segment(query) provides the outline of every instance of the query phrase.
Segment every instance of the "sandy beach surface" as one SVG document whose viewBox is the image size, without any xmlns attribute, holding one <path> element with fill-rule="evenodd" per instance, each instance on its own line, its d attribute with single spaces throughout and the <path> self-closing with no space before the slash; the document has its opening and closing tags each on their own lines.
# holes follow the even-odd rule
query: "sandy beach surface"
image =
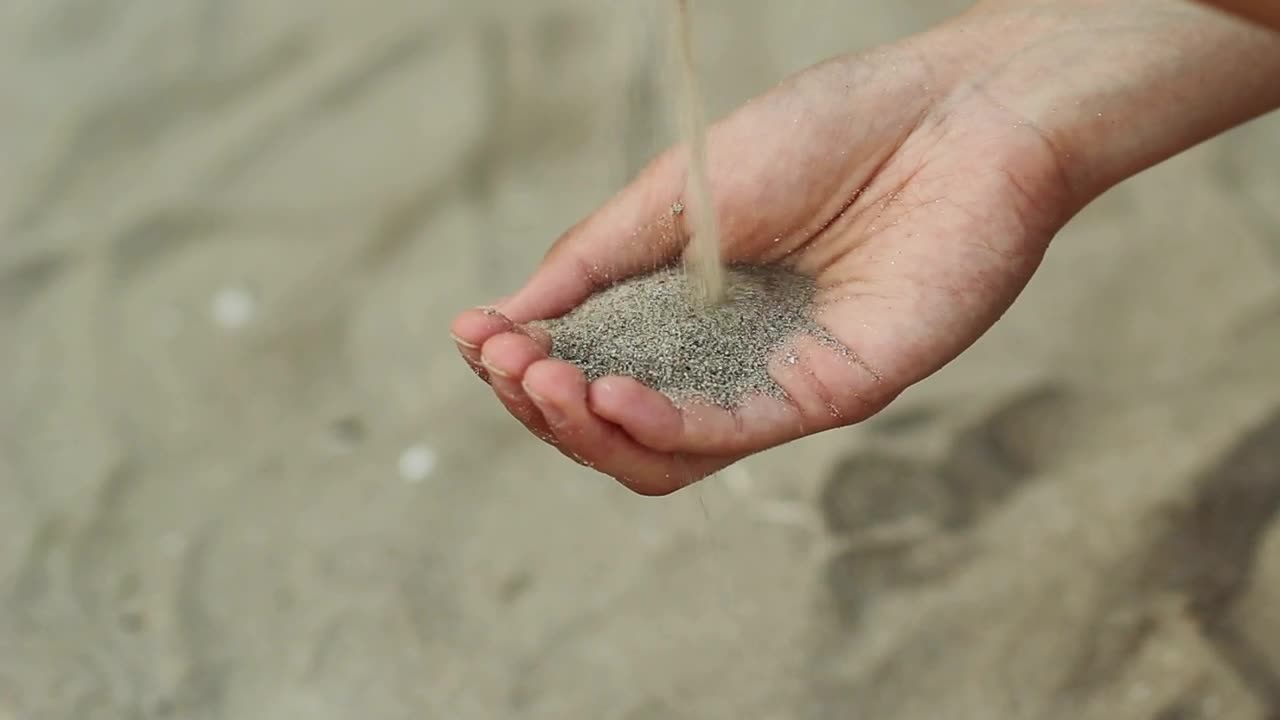
<svg viewBox="0 0 1280 720">
<path fill-rule="evenodd" d="M 1067 226 L 1022 300 L 979 345 L 870 423 L 769 452 L 674 497 L 646 500 L 569 463 L 516 425 L 458 359 L 445 329 L 455 311 L 512 291 L 559 233 L 612 194 L 671 133 L 651 72 L 656 43 L 636 4 L 592 1 L 298 0 L 21 0 L 0 5 L 0 709 L 0 720 L 75 718 L 714 720 L 1276 719 L 1280 702 L 1280 116 L 1238 129 L 1113 190 Z M 965 3 L 709 0 L 699 5 L 703 84 L 717 116 L 806 64 L 922 29 Z"/>
</svg>

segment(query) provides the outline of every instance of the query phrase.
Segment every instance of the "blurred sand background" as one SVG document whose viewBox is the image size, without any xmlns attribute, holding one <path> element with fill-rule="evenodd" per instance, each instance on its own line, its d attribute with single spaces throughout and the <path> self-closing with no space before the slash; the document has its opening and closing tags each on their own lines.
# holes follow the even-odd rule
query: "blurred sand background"
<svg viewBox="0 0 1280 720">
<path fill-rule="evenodd" d="M 562 230 L 607 198 L 672 135 L 651 71 L 660 47 L 640 3 L 587 1 L 16 0 L 0 7 L 0 720 L 154 718 L 731 719 L 1278 718 L 1280 703 L 1280 116 L 1242 128 L 1115 189 L 1069 225 L 1016 309 L 974 349 L 871 423 L 768 453 L 670 499 L 643 499 L 567 462 L 518 427 L 456 357 L 445 327 L 456 310 L 512 291 Z M 696 4 L 704 86 L 717 116 L 810 62 L 921 30 L 965 3 L 709 0 Z"/>
</svg>

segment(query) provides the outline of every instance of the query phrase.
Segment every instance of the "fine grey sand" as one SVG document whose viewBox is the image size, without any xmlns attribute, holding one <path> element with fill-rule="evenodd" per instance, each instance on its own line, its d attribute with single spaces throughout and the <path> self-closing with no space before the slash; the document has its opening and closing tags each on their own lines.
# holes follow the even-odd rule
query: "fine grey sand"
<svg viewBox="0 0 1280 720">
<path fill-rule="evenodd" d="M 641 29 L 657 3 L 580 0 L 344 0 L 263 2 L 47 0 L 0 3 L 0 505 L 0 720 L 1275 720 L 1280 687 L 1280 223 L 1280 117 L 1264 118 L 1108 192 L 1061 232 L 1024 295 L 985 338 L 873 420 L 755 455 L 715 478 L 663 499 L 640 498 L 538 441 L 462 363 L 446 329 L 456 312 L 511 293 L 538 265 L 552 239 L 607 199 L 669 137 L 648 69 L 661 60 Z M 972 3 L 713 0 L 695 2 L 709 116 L 718 116 L 800 68 L 834 54 L 896 40 Z"/>
<path fill-rule="evenodd" d="M 620 282 L 596 294 L 563 317 L 540 324 L 552 335 L 551 355 L 579 366 L 590 381 L 613 374 L 632 377 L 678 402 L 702 400 L 732 409 L 753 393 L 780 398 L 785 395 L 769 372 L 769 364 L 797 335 L 807 335 L 838 351 L 842 345 L 814 320 L 816 287 L 812 278 L 778 266 L 733 265 L 725 269 L 725 300 L 710 306 L 702 302 L 697 279 L 677 268 L 666 268 Z"/>
</svg>

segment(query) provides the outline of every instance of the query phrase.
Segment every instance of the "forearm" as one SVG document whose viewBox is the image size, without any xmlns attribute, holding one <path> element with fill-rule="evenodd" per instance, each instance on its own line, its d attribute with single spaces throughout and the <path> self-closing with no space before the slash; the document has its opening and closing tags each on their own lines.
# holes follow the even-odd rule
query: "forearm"
<svg viewBox="0 0 1280 720">
<path fill-rule="evenodd" d="M 944 32 L 963 32 L 985 40 L 975 79 L 956 86 L 956 93 L 979 93 L 1037 128 L 1056 151 L 1073 192 L 1083 203 L 1124 179 L 1235 126 L 1280 107 L 1280 35 L 1186 0 L 989 0 L 978 5 Z"/>
<path fill-rule="evenodd" d="M 1280 3 L 1273 0 L 1199 0 L 1205 4 L 1215 6 L 1244 18 L 1280 31 Z"/>
</svg>

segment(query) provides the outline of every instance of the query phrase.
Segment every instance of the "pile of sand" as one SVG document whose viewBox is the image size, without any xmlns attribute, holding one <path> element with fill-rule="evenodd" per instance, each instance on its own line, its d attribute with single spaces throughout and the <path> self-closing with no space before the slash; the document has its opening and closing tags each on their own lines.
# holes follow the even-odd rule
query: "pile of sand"
<svg viewBox="0 0 1280 720">
<path fill-rule="evenodd" d="M 701 400 L 732 408 L 754 393 L 783 398 L 783 391 L 770 375 L 768 365 L 798 335 L 808 335 L 839 351 L 842 347 L 814 318 L 815 283 L 813 279 L 784 268 L 739 265 L 727 268 L 727 299 L 709 307 L 699 301 L 693 277 L 678 269 L 670 268 L 625 280 L 598 293 L 562 318 L 540 324 L 552 335 L 552 355 L 581 367 L 588 380 L 619 375 L 632 377 L 677 401 Z M 793 361 L 796 355 L 788 354 L 783 359 Z"/>
</svg>

